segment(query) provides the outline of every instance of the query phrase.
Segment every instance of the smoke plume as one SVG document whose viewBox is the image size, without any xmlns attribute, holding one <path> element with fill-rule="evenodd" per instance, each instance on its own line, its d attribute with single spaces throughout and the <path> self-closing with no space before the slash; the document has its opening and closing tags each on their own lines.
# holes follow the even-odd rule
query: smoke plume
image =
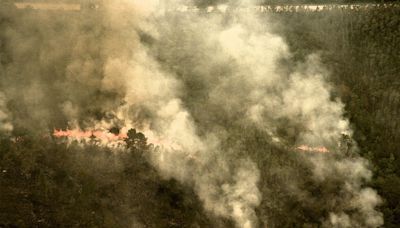
<svg viewBox="0 0 400 228">
<path fill-rule="evenodd" d="M 268 193 L 276 187 L 260 185 L 269 181 L 265 173 L 279 172 L 274 166 L 263 167 L 258 158 L 263 157 L 272 147 L 283 152 L 283 156 L 295 156 L 312 175 L 297 177 L 296 167 L 287 167 L 288 180 L 277 182 L 278 187 L 289 186 L 285 189 L 304 207 L 318 207 L 324 199 L 320 220 L 326 227 L 377 227 L 383 224 L 382 215 L 374 209 L 381 201 L 375 190 L 363 187 L 372 175 L 367 162 L 357 155 L 356 149 L 343 149 L 342 136 L 351 137 L 352 132 L 347 119 L 343 117 L 344 107 L 340 100 L 331 98 L 331 87 L 327 81 L 329 74 L 320 63 L 318 55 L 311 55 L 305 62 L 292 62 L 290 49 L 282 37 L 274 32 L 272 22 L 269 18 L 234 9 L 245 2 L 227 5 L 226 12 L 219 11 L 211 14 L 191 12 L 184 13 L 164 10 L 157 1 L 107 0 L 94 12 L 60 16 L 30 12 L 23 14 L 15 10 L 8 12 L 19 27 L 3 25 L 4 47 L 9 52 L 0 82 L 5 96 L 10 99 L 8 109 L 12 115 L 8 116 L 4 96 L 0 94 L 0 129 L 10 131 L 14 128 L 7 122 L 11 116 L 13 125 L 35 132 L 63 129 L 106 130 L 116 126 L 124 131 L 132 127 L 139 129 L 153 142 L 162 142 L 162 146 L 151 152 L 148 158 L 164 178 L 173 178 L 194 189 L 207 211 L 215 216 L 233 220 L 237 227 L 256 227 L 275 223 L 272 219 L 257 212 L 257 208 L 273 200 Z M 227 142 L 244 140 L 248 128 L 259 130 L 268 144 L 251 150 Z M 300 145 L 328 147 L 330 153 L 297 155 L 293 148 Z M 315 197 L 303 182 L 309 181 L 321 188 L 321 198 Z M 328 185 L 336 185 L 340 193 L 336 194 Z M 237 136 L 237 129 L 242 129 L 241 135 Z M 2 15 L 8 14 L 0 9 Z"/>
</svg>

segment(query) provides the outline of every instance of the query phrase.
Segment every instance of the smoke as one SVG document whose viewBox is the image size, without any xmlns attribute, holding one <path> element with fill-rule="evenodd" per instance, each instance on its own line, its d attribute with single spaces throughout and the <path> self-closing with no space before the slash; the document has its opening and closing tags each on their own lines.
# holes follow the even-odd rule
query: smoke
<svg viewBox="0 0 400 228">
<path fill-rule="evenodd" d="M 312 179 L 313 183 L 322 186 L 337 182 L 339 195 L 329 190 L 318 200 L 295 177 L 296 168 L 284 166 L 293 177 L 277 185 L 291 185 L 286 191 L 291 191 L 303 205 L 317 201 L 328 200 L 320 219 L 326 226 L 347 227 L 376 227 L 383 224 L 382 215 L 374 209 L 381 201 L 374 190 L 363 187 L 372 175 L 365 160 L 355 155 L 348 157 L 339 144 L 343 136 L 352 134 L 348 120 L 343 117 L 344 107 L 340 100 L 331 98 L 331 88 L 326 78 L 330 75 L 319 62 L 318 55 L 312 55 L 304 62 L 292 62 L 290 50 L 282 37 L 274 33 L 271 20 L 237 10 L 213 14 L 165 12 L 156 1 L 109 0 L 104 2 L 98 11 L 62 16 L 29 13 L 23 14 L 14 10 L 11 17 L 18 26 L 4 25 L 4 48 L 9 54 L 0 83 L 9 101 L 14 125 L 28 129 L 34 132 L 64 128 L 91 130 L 106 130 L 116 126 L 123 131 L 134 127 L 145 133 L 150 141 L 163 142 L 165 146 L 151 152 L 149 159 L 164 178 L 173 178 L 194 189 L 207 210 L 215 216 L 233 220 L 237 227 L 256 227 L 262 224 L 273 224 L 273 221 L 260 221 L 257 210 L 261 203 L 270 201 L 266 192 L 270 186 L 260 186 L 260 182 L 265 183 L 264 170 L 275 172 L 272 167 L 261 167 L 255 156 L 264 160 L 265 147 L 250 151 L 227 144 L 228 140 L 240 141 L 242 136 L 236 136 L 234 129 L 255 128 L 263 132 L 269 147 L 276 147 L 290 155 L 296 145 L 323 146 L 334 152 L 330 155 L 301 155 L 298 160 L 312 172 L 311 177 L 305 176 L 301 180 Z M 4 98 L 0 95 L 0 122 L 7 120 Z M 4 129 L 12 130 L 12 125 L 2 125 Z"/>
<path fill-rule="evenodd" d="M 206 209 L 214 213 L 215 215 L 233 219 L 239 227 L 252 227 L 256 225 L 257 221 L 254 209 L 260 203 L 260 194 L 257 188 L 258 172 L 251 161 L 241 161 L 230 162 L 226 160 L 224 151 L 218 146 L 218 137 L 201 137 L 197 132 L 197 128 L 192 118 L 190 111 L 184 107 L 184 102 L 180 97 L 180 91 L 183 86 L 174 73 L 163 70 L 161 65 L 146 51 L 146 47 L 140 47 L 132 57 L 128 67 L 124 68 L 123 77 L 115 78 L 119 80 L 125 76 L 127 106 L 134 107 L 135 117 L 133 121 L 140 120 L 141 124 L 147 122 L 151 131 L 164 140 L 177 144 L 179 148 L 166 148 L 156 151 L 152 155 L 152 161 L 159 170 L 161 174 L 167 178 L 173 178 L 193 186 L 204 204 Z M 145 25 L 152 22 L 144 21 Z M 142 30 L 148 31 L 150 29 L 146 28 Z M 213 131 L 208 133 L 212 135 Z M 119 72 L 114 70 L 111 72 Z"/>
<path fill-rule="evenodd" d="M 11 122 L 10 121 L 9 112 L 7 108 L 6 101 L 6 99 L 3 93 L 0 92 L 0 133 L 9 133 L 13 130 L 13 126 Z"/>
<path fill-rule="evenodd" d="M 317 178 L 313 180 L 323 184 L 340 176 L 342 194 L 338 196 L 327 193 L 337 205 L 331 205 L 326 209 L 330 215 L 326 222 L 327 226 L 357 226 L 376 227 L 383 224 L 382 214 L 374 210 L 380 202 L 380 198 L 373 189 L 362 187 L 371 177 L 367 162 L 359 157 L 348 158 L 341 149 L 339 143 L 344 135 L 351 136 L 352 132 L 348 120 L 343 117 L 344 105 L 337 99 L 331 99 L 331 88 L 326 79 L 330 74 L 320 64 L 318 55 L 311 55 L 304 63 L 291 63 L 295 66 L 291 68 L 282 65 L 289 62 L 290 52 L 283 39 L 271 31 L 272 26 L 268 24 L 268 19 L 261 21 L 255 16 L 244 13 L 232 12 L 230 16 L 215 14 L 203 18 L 188 16 L 173 18 L 168 23 L 180 25 L 172 31 L 163 31 L 163 28 L 171 29 L 166 24 L 162 24 L 162 34 L 166 34 L 159 47 L 154 52 L 161 56 L 166 67 L 177 72 L 186 87 L 183 99 L 189 108 L 203 134 L 215 136 L 220 141 L 230 132 L 229 127 L 236 124 L 245 125 L 254 124 L 271 136 L 271 141 L 285 148 L 303 144 L 328 147 L 336 155 L 321 157 L 304 157 L 311 162 L 311 169 L 315 176 L 324 176 L 324 178 Z M 244 211 L 251 211 L 244 216 L 251 225 L 257 224 L 253 208 L 260 204 L 259 191 L 255 191 L 243 198 Z M 253 187 L 238 191 L 250 193 L 249 189 L 254 189 L 259 181 L 257 171 L 252 163 L 247 169 L 252 171 L 248 176 L 255 181 L 246 185 Z M 245 224 L 236 212 L 232 216 L 240 227 Z M 230 161 L 236 170 L 242 170 L 243 163 Z M 217 156 L 228 157 L 233 155 L 226 151 L 219 151 Z M 206 199 L 206 207 L 214 208 L 212 205 L 225 205 L 218 202 L 208 204 Z M 291 183 L 283 183 L 296 186 L 296 180 L 291 179 Z M 299 199 L 305 203 L 316 199 Z M 165 49 L 165 47 L 177 47 L 177 50 Z M 214 166 L 225 167 L 224 163 Z M 228 195 L 228 201 L 235 202 Z M 165 167 L 165 171 L 175 167 Z M 181 176 L 180 171 L 174 176 Z M 342 218 L 349 220 L 342 223 Z M 221 199 L 227 196 L 222 193 Z M 303 197 L 300 189 L 299 197 Z M 221 124 L 225 119 L 228 123 Z"/>
</svg>

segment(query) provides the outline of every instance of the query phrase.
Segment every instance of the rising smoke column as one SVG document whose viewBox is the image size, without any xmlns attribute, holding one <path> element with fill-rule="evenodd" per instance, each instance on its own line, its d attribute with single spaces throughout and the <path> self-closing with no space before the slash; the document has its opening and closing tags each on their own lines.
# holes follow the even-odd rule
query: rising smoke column
<svg viewBox="0 0 400 228">
<path fill-rule="evenodd" d="M 339 196 L 333 193 L 322 199 L 315 199 L 311 196 L 304 199 L 303 189 L 297 190 L 301 201 L 308 202 L 326 200 L 331 197 L 334 202 L 322 210 L 326 210 L 329 215 L 323 218 L 325 226 L 351 227 L 355 226 L 376 227 L 383 223 L 382 214 L 374 210 L 381 200 L 374 190 L 362 186 L 372 178 L 366 161 L 356 155 L 349 157 L 341 150 L 339 143 L 344 135 L 351 136 L 352 132 L 349 126 L 349 121 L 343 117 L 344 107 L 340 100 L 331 100 L 331 88 L 326 79 L 330 74 L 320 65 L 318 55 L 311 55 L 304 63 L 294 63 L 289 67 L 282 66 L 280 60 L 290 58 L 290 53 L 283 39 L 272 32 L 267 20 L 261 21 L 254 15 L 237 11 L 228 11 L 228 17 L 217 13 L 202 17 L 197 15 L 191 16 L 172 16 L 168 22 L 160 22 L 164 37 L 159 48 L 154 51 L 163 57 L 166 65 L 170 67 L 186 85 L 184 99 L 199 127 L 206 134 L 215 136 L 221 140 L 224 136 L 221 132 L 221 127 L 225 133 L 229 135 L 229 124 L 220 126 L 222 122 L 246 124 L 254 123 L 261 128 L 277 143 L 285 145 L 300 145 L 304 144 L 314 147 L 325 146 L 332 150 L 334 155 L 303 157 L 311 163 L 310 168 L 314 174 L 313 181 L 323 184 L 340 177 Z M 280 135 L 278 130 L 290 127 L 295 129 L 289 137 Z M 170 29 L 168 23 L 179 24 L 178 29 Z M 226 152 L 219 152 L 224 157 L 228 156 Z M 175 51 L 164 47 L 177 47 Z M 294 181 L 287 185 L 297 185 Z"/>
<path fill-rule="evenodd" d="M 351 134 L 348 122 L 343 116 L 343 103 L 330 98 L 330 87 L 325 78 L 327 74 L 319 64 L 317 56 L 310 56 L 308 61 L 287 66 L 282 65 L 281 61 L 290 58 L 290 51 L 282 38 L 272 32 L 268 20 L 260 20 L 256 15 L 228 9 L 226 14 L 219 13 L 207 14 L 163 12 L 156 1 L 110 0 L 104 2 L 100 10 L 90 17 L 84 16 L 78 20 L 63 18 L 54 21 L 44 16 L 37 21 L 48 26 L 26 39 L 23 31 L 8 30 L 7 34 L 13 54 L 14 65 L 10 66 L 2 82 L 10 87 L 4 93 L 16 101 L 17 109 L 25 110 L 29 115 L 15 115 L 24 126 L 37 125 L 44 128 L 66 121 L 66 126 L 74 129 L 99 130 L 117 126 L 123 129 L 134 127 L 142 131 L 149 137 L 168 142 L 170 146 L 151 152 L 150 160 L 163 177 L 176 179 L 194 188 L 207 210 L 215 215 L 234 220 L 237 227 L 256 227 L 259 222 L 255 211 L 265 196 L 259 188 L 260 169 L 252 159 L 241 151 L 223 146 L 224 140 L 230 136 L 232 125 L 255 126 L 266 133 L 273 143 L 290 148 L 296 145 L 326 146 L 332 151 L 339 151 L 338 143 L 342 134 Z M 348 158 L 338 152 L 338 156 L 303 157 L 310 164 L 314 182 L 323 183 L 337 176 L 341 178 L 340 195 L 330 197 L 337 203 L 327 207 L 328 215 L 322 219 L 327 226 L 349 227 L 356 226 L 376 227 L 383 223 L 380 215 L 374 208 L 380 201 L 374 190 L 362 187 L 371 175 L 364 160 L 358 157 Z M 279 132 L 289 126 L 295 129 L 288 137 Z M 60 30 L 57 23 L 69 25 Z M 34 59 L 25 59 L 27 55 L 39 57 Z M 51 37 L 44 41 L 36 37 Z M 299 189 L 299 195 L 308 189 Z"/>
<path fill-rule="evenodd" d="M 218 139 L 211 131 L 209 137 L 202 137 L 197 134 L 197 128 L 191 116 L 191 112 L 183 107 L 183 102 L 180 98 L 183 85 L 173 72 L 164 71 L 148 50 L 146 46 L 139 43 L 136 47 L 135 52 L 127 58 L 110 58 L 105 65 L 106 73 L 103 82 L 104 88 L 112 90 L 126 91 L 125 96 L 126 105 L 120 109 L 126 113 L 126 117 L 133 125 L 139 127 L 144 126 L 143 132 L 152 131 L 146 135 L 154 135 L 165 140 L 179 145 L 178 147 L 164 148 L 152 153 L 151 160 L 165 178 L 174 178 L 182 182 L 193 186 L 200 198 L 204 203 L 206 209 L 218 216 L 233 219 L 238 227 L 251 227 L 256 226 L 257 220 L 254 209 L 260 203 L 260 194 L 256 184 L 259 178 L 258 170 L 250 160 L 246 160 L 231 162 L 225 159 L 224 154 L 219 147 Z M 159 24 L 154 24 L 158 18 L 156 14 L 158 9 L 139 4 L 134 6 L 139 10 L 143 6 L 145 16 L 137 23 L 139 31 L 148 33 L 156 39 L 164 34 L 157 34 Z M 126 15 L 125 8 L 122 12 L 116 12 L 114 8 L 111 15 Z M 116 71 L 120 75 L 113 75 Z M 156 15 L 155 19 L 150 17 Z M 174 25 L 170 24 L 167 28 Z"/>
</svg>

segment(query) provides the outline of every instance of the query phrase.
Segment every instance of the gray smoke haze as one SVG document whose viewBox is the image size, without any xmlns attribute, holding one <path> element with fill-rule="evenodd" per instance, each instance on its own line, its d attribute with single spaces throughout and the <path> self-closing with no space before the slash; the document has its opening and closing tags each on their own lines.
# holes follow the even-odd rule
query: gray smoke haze
<svg viewBox="0 0 400 228">
<path fill-rule="evenodd" d="M 10 26 L 3 28 L 4 46 L 11 54 L 5 57 L 6 66 L 1 72 L 0 86 L 4 94 L 0 96 L 0 129 L 13 130 L 7 121 L 11 119 L 14 126 L 39 133 L 58 128 L 107 129 L 116 126 L 124 130 L 134 127 L 145 133 L 149 140 L 161 145 L 148 157 L 163 177 L 175 179 L 193 188 L 203 203 L 205 209 L 215 216 L 234 220 L 237 227 L 256 227 L 274 223 L 266 218 L 260 218 L 256 211 L 262 202 L 272 200 L 267 193 L 272 186 L 260 186 L 264 169 L 270 172 L 282 172 L 268 167 L 261 167 L 247 151 L 226 144 L 227 139 L 235 137 L 234 128 L 255 128 L 263 132 L 269 144 L 291 154 L 297 145 L 326 146 L 332 153 L 325 155 L 301 155 L 299 159 L 310 169 L 312 182 L 324 188 L 325 184 L 338 183 L 339 195 L 325 190 L 324 198 L 318 199 L 296 179 L 296 168 L 287 168 L 288 180 L 282 183 L 303 204 L 320 205 L 323 200 L 325 216 L 320 218 L 325 227 L 377 227 L 383 224 L 382 215 L 374 209 L 381 201 L 374 189 L 362 187 L 373 176 L 365 160 L 354 154 L 350 157 L 339 143 L 344 135 L 351 137 L 352 132 L 348 120 L 343 117 L 343 103 L 331 99 L 331 88 L 326 79 L 330 75 L 319 62 L 318 55 L 312 55 L 304 62 L 290 62 L 291 53 L 283 38 L 273 32 L 271 20 L 248 13 L 236 11 L 212 14 L 165 12 L 156 1 L 104 0 L 104 4 L 94 14 L 57 16 L 32 12 L 27 14 L 11 11 L 19 29 Z M 253 153 L 268 153 L 263 147 Z M 169 4 L 180 4 L 178 0 Z"/>
<path fill-rule="evenodd" d="M 280 61 L 291 55 L 282 38 L 272 32 L 267 20 L 261 21 L 252 14 L 234 13 L 227 23 L 225 15 L 214 15 L 202 18 L 187 16 L 172 19 L 171 24 L 177 24 L 176 30 L 162 32 L 173 37 L 165 36 L 159 49 L 155 50 L 167 61 L 166 67 L 178 68 L 179 76 L 189 85 L 193 84 L 202 88 L 194 104 L 187 102 L 191 110 L 195 110 L 194 115 L 204 130 L 205 134 L 217 135 L 219 139 L 223 138 L 220 128 L 214 129 L 218 122 L 225 118 L 230 122 L 239 122 L 244 125 L 253 123 L 264 130 L 278 144 L 300 145 L 305 144 L 315 146 L 324 145 L 334 152 L 340 150 L 338 143 L 343 134 L 352 136 L 348 121 L 343 118 L 343 104 L 339 101 L 330 99 L 330 86 L 325 80 L 328 74 L 319 63 L 318 56 L 312 55 L 305 63 L 298 63 L 289 73 L 281 69 Z M 336 197 L 336 205 L 332 205 L 328 226 L 350 227 L 355 226 L 377 227 L 382 224 L 382 215 L 373 208 L 381 201 L 374 190 L 361 188 L 363 182 L 368 180 L 372 177 L 365 160 L 358 158 L 350 159 L 325 156 L 311 159 L 315 176 L 323 176 L 327 179 L 340 175 L 345 183 L 343 190 L 345 196 Z M 294 130 L 285 136 L 279 135 L 279 130 L 290 127 Z M 194 90 L 188 90 L 184 97 L 192 97 L 196 86 Z M 348 215 L 343 211 L 355 210 L 358 212 Z M 172 53 L 166 47 L 179 47 Z M 162 28 L 170 28 L 164 24 Z M 255 201 L 254 207 L 260 202 Z M 211 122 L 212 127 L 206 126 Z M 218 121 L 212 120 L 217 117 Z"/>
<path fill-rule="evenodd" d="M 9 112 L 7 108 L 6 102 L 7 102 L 5 97 L 3 93 L 0 92 L 0 132 L 9 133 L 13 130 L 13 126 L 11 122 L 10 121 Z"/>
</svg>

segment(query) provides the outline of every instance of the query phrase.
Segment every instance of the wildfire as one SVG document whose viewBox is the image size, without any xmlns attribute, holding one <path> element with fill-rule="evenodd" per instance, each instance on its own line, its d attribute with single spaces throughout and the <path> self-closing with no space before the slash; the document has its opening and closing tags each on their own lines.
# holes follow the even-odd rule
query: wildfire
<svg viewBox="0 0 400 228">
<path fill-rule="evenodd" d="M 88 141 L 92 139 L 95 139 L 106 145 L 123 143 L 124 139 L 129 138 L 126 132 L 116 134 L 103 130 L 89 130 L 83 131 L 85 130 L 77 129 L 72 130 L 66 129 L 68 130 L 54 130 L 53 136 L 57 138 L 65 138 L 73 140 L 79 140 Z M 156 146 L 162 146 L 160 147 L 176 150 L 182 149 L 180 145 L 175 141 L 155 136 L 151 131 L 144 131 L 147 138 L 147 142 Z"/>
<path fill-rule="evenodd" d="M 118 141 L 127 138 L 127 134 L 123 133 L 118 134 L 114 134 L 110 132 L 108 132 L 97 130 L 93 131 L 89 130 L 90 131 L 74 130 L 54 130 L 53 135 L 54 136 L 58 138 L 65 137 L 77 139 L 89 139 L 92 137 L 94 137 L 100 140 L 111 141 Z"/>
<path fill-rule="evenodd" d="M 296 149 L 302 151 L 300 152 L 305 152 L 322 153 L 328 153 L 330 152 L 327 148 L 322 146 L 318 147 L 312 147 L 305 145 L 301 145 L 296 148 Z"/>
</svg>

